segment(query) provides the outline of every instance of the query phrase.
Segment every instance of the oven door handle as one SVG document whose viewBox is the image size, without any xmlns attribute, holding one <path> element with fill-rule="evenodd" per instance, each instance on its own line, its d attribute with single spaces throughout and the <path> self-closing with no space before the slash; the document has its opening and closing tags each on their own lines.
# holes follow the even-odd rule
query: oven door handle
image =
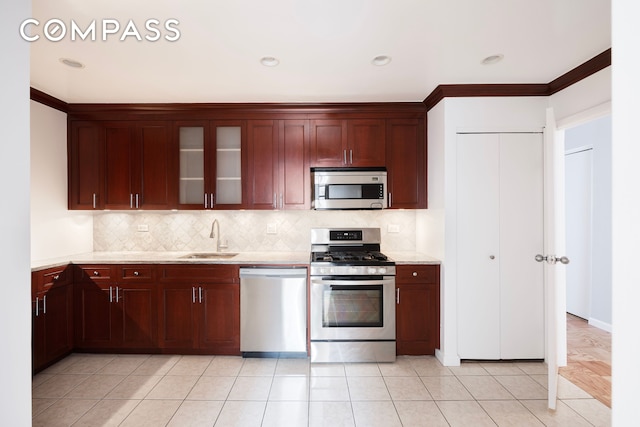
<svg viewBox="0 0 640 427">
<path fill-rule="evenodd" d="M 395 278 L 391 277 L 392 278 L 386 277 L 380 280 L 360 280 L 356 279 L 350 280 L 342 280 L 320 279 L 315 279 L 311 278 L 311 284 L 328 285 L 344 285 L 351 286 L 370 285 L 391 284 L 395 284 Z"/>
</svg>

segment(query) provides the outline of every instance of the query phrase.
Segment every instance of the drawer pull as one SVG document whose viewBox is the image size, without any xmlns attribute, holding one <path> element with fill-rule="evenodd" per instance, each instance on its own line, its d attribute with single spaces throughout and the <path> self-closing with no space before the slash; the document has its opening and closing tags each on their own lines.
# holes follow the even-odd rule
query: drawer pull
<svg viewBox="0 0 640 427">
<path fill-rule="evenodd" d="M 133 275 L 135 276 L 139 276 L 140 273 L 138 271 L 134 271 Z"/>
<path fill-rule="evenodd" d="M 60 276 L 59 275 L 55 275 L 54 277 L 53 275 L 53 281 L 57 281 L 58 280 Z"/>
<path fill-rule="evenodd" d="M 418 273 L 414 271 L 412 274 L 415 278 L 416 277 L 418 276 Z"/>
<path fill-rule="evenodd" d="M 93 274 L 93 276 L 99 276 L 100 275 L 98 271 L 94 271 Z"/>
</svg>

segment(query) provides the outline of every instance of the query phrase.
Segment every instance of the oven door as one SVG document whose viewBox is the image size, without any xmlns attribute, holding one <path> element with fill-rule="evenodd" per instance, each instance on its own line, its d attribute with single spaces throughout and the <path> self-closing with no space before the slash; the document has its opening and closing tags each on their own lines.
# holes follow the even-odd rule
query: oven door
<svg viewBox="0 0 640 427">
<path fill-rule="evenodd" d="M 395 340 L 395 276 L 382 276 L 361 278 L 356 276 L 350 277 L 310 277 L 310 330 L 311 340 Z"/>
</svg>

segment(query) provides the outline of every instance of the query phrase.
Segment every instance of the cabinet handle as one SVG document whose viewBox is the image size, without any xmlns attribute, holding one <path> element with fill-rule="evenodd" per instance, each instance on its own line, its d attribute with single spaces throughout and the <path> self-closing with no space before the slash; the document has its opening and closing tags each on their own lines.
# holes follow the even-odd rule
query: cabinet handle
<svg viewBox="0 0 640 427">
<path fill-rule="evenodd" d="M 392 206 L 392 194 L 390 191 L 388 194 L 388 207 L 391 208 Z"/>
<path fill-rule="evenodd" d="M 197 288 L 199 289 L 199 303 L 202 303 L 202 287 Z"/>
<path fill-rule="evenodd" d="M 130 193 L 130 208 L 133 209 L 133 195 L 134 194 Z"/>
<path fill-rule="evenodd" d="M 119 301 L 119 288 L 120 287 L 116 286 L 116 303 L 120 302 Z"/>
<path fill-rule="evenodd" d="M 418 273 L 414 271 L 412 274 L 413 277 L 417 277 L 418 275 Z"/>
<path fill-rule="evenodd" d="M 350 160 L 349 164 L 353 164 L 353 150 L 351 149 L 349 150 L 350 154 Z"/>
<path fill-rule="evenodd" d="M 396 291 L 396 303 L 399 304 L 400 302 L 400 288 L 397 288 Z"/>
<path fill-rule="evenodd" d="M 208 209 L 208 197 L 207 193 L 204 193 L 204 208 L 207 209 Z"/>
<path fill-rule="evenodd" d="M 96 209 L 97 204 L 96 203 L 96 193 L 93 193 L 92 197 L 92 201 L 93 209 Z"/>
<path fill-rule="evenodd" d="M 113 301 L 112 287 L 110 285 L 109 290 L 109 302 L 112 303 Z"/>
<path fill-rule="evenodd" d="M 192 289 L 192 303 L 196 304 L 195 303 L 196 301 L 195 290 L 195 286 L 193 286 Z"/>
<path fill-rule="evenodd" d="M 40 298 L 36 297 L 36 302 L 35 300 L 36 305 L 35 310 L 35 316 L 38 317 L 39 315 L 39 299 Z"/>
<path fill-rule="evenodd" d="M 284 196 L 282 192 L 280 195 L 280 209 L 284 209 L 284 203 L 283 198 Z"/>
<path fill-rule="evenodd" d="M 43 300 L 43 314 L 46 314 L 46 295 L 44 295 Z"/>
<path fill-rule="evenodd" d="M 343 150 L 343 164 L 347 165 L 347 150 L 345 150 L 347 149 Z"/>
<path fill-rule="evenodd" d="M 211 209 L 213 209 L 215 204 L 214 201 L 215 203 L 215 193 L 210 193 L 210 205 Z"/>
<path fill-rule="evenodd" d="M 140 208 L 139 207 L 139 195 L 137 192 L 135 196 L 135 201 L 136 209 Z"/>
<path fill-rule="evenodd" d="M 277 193 L 274 193 L 273 196 L 273 208 L 276 209 L 277 209 Z"/>
</svg>

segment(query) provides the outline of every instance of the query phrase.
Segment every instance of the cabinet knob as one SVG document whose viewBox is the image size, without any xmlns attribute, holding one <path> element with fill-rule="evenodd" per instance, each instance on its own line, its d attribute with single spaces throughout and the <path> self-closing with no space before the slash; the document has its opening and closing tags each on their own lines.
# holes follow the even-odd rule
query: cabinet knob
<svg viewBox="0 0 640 427">
<path fill-rule="evenodd" d="M 59 275 L 55 275 L 54 277 L 53 275 L 53 280 L 56 281 L 59 279 Z"/>
<path fill-rule="evenodd" d="M 135 276 L 139 276 L 139 272 L 138 271 L 134 271 L 133 275 Z"/>
<path fill-rule="evenodd" d="M 412 276 L 417 277 L 418 275 L 418 273 L 414 271 L 412 274 Z"/>
<path fill-rule="evenodd" d="M 98 271 L 94 271 L 93 274 L 93 276 L 99 276 L 99 272 Z"/>
<path fill-rule="evenodd" d="M 490 255 L 489 257 L 492 261 L 493 259 L 494 261 L 495 257 L 494 255 Z"/>
</svg>

